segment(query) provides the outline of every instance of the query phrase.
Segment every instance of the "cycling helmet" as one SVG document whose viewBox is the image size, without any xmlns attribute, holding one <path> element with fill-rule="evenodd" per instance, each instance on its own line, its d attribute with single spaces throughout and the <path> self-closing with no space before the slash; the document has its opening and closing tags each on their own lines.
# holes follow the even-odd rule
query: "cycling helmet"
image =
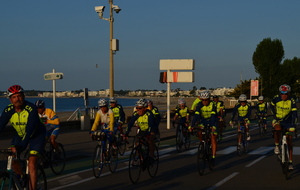
<svg viewBox="0 0 300 190">
<path fill-rule="evenodd" d="M 179 98 L 181 99 L 178 99 L 178 104 L 186 104 L 186 102 L 183 98 Z"/>
<path fill-rule="evenodd" d="M 117 103 L 117 101 L 115 97 L 111 97 L 109 101 L 111 103 Z"/>
<path fill-rule="evenodd" d="M 23 93 L 24 90 L 23 89 L 20 85 L 14 85 L 10 87 L 9 87 L 7 91 L 7 96 L 9 97 L 14 94 L 19 93 Z"/>
<path fill-rule="evenodd" d="M 241 94 L 239 97 L 239 101 L 247 101 L 247 96 L 245 94 Z"/>
<path fill-rule="evenodd" d="M 148 105 L 147 101 L 143 98 L 141 99 L 140 99 L 136 102 L 136 106 L 138 106 L 147 107 Z"/>
<path fill-rule="evenodd" d="M 44 108 L 45 106 L 45 102 L 42 100 L 37 100 L 35 103 L 36 107 L 39 108 Z"/>
<path fill-rule="evenodd" d="M 202 91 L 200 94 L 200 99 L 206 99 L 210 98 L 210 92 L 208 91 Z"/>
<path fill-rule="evenodd" d="M 104 99 L 100 99 L 98 102 L 98 106 L 102 107 L 103 106 L 107 106 L 108 104 L 107 100 Z"/>
<path fill-rule="evenodd" d="M 216 95 L 214 95 L 213 98 L 220 98 Z"/>
<path fill-rule="evenodd" d="M 265 100 L 264 99 L 264 97 L 263 96 L 259 96 L 258 100 L 261 101 Z"/>
<path fill-rule="evenodd" d="M 279 89 L 280 93 L 285 94 L 285 93 L 289 93 L 291 91 L 291 87 L 289 85 L 285 84 L 284 84 L 280 86 Z"/>
</svg>

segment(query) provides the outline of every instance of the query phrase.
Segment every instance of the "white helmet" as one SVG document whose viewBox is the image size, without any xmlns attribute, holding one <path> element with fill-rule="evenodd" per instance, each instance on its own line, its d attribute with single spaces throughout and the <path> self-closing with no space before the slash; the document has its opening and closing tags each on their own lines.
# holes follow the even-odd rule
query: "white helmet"
<svg viewBox="0 0 300 190">
<path fill-rule="evenodd" d="M 117 103 L 117 101 L 115 97 L 111 97 L 109 101 L 111 103 Z"/>
<path fill-rule="evenodd" d="M 104 99 L 100 99 L 98 102 L 98 106 L 102 107 L 103 106 L 107 106 L 108 104 L 107 100 Z"/>
<path fill-rule="evenodd" d="M 241 94 L 239 97 L 239 101 L 247 101 L 247 96 L 245 94 Z"/>
<path fill-rule="evenodd" d="M 280 93 L 285 94 L 285 93 L 289 93 L 291 91 L 291 87 L 289 85 L 285 84 L 284 84 L 280 86 L 279 89 Z"/>
<path fill-rule="evenodd" d="M 178 99 L 178 104 L 186 104 L 186 102 L 183 98 L 179 98 L 181 99 Z"/>
<path fill-rule="evenodd" d="M 143 98 L 141 99 L 140 99 L 136 102 L 136 106 L 138 106 L 147 107 L 148 105 L 147 101 Z"/>
<path fill-rule="evenodd" d="M 259 96 L 258 100 L 261 101 L 265 100 L 264 99 L 264 97 L 263 96 Z"/>
<path fill-rule="evenodd" d="M 208 91 L 202 91 L 200 94 L 200 99 L 206 99 L 210 98 L 210 92 Z"/>
</svg>

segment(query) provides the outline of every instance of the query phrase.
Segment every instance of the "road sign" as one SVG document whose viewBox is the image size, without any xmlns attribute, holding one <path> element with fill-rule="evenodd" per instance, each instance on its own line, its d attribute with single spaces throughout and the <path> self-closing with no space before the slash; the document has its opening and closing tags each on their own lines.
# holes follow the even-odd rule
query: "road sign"
<svg viewBox="0 0 300 190">
<path fill-rule="evenodd" d="M 47 80 L 52 80 L 63 79 L 63 73 L 47 73 L 45 74 L 44 75 L 44 79 Z"/>
<path fill-rule="evenodd" d="M 167 82 L 194 82 L 194 73 L 192 72 L 168 72 L 167 78 Z"/>
<path fill-rule="evenodd" d="M 194 60 L 192 59 L 161 59 L 160 62 L 160 70 L 194 70 Z"/>
</svg>

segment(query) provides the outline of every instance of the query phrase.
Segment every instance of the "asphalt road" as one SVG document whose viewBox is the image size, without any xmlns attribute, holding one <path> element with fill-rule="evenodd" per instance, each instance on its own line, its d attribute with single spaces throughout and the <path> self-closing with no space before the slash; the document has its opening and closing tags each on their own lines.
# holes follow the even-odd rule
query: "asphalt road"
<svg viewBox="0 0 300 190">
<path fill-rule="evenodd" d="M 111 174 L 106 166 L 100 178 L 94 178 L 91 168 L 93 151 L 97 143 L 92 141 L 86 131 L 74 131 L 61 134 L 58 140 L 64 144 L 68 159 L 67 165 L 63 174 L 56 177 L 50 169 L 46 169 L 49 189 L 84 189 L 88 190 L 101 189 L 182 189 L 186 188 L 197 189 L 207 189 L 211 190 L 216 189 L 241 189 L 245 190 L 249 189 L 270 189 L 274 190 L 281 189 L 299 189 L 300 171 L 300 148 L 299 139 L 294 139 L 294 166 L 295 170 L 290 173 L 290 178 L 286 181 L 276 157 L 273 152 L 273 139 L 271 136 L 270 130 L 266 137 L 260 137 L 257 131 L 253 125 L 251 133 L 251 138 L 249 146 L 249 151 L 246 155 L 238 156 L 236 152 L 236 135 L 235 131 L 227 131 L 222 142 L 218 144 L 218 150 L 216 160 L 216 165 L 213 171 L 207 169 L 204 175 L 200 176 L 197 169 L 196 155 L 198 143 L 197 139 L 191 144 L 191 148 L 178 153 L 175 148 L 174 139 L 166 140 L 162 142 L 159 150 L 160 158 L 159 169 L 156 177 L 151 178 L 146 171 L 142 172 L 142 176 L 137 184 L 132 184 L 129 178 L 127 157 L 129 150 L 120 160 L 117 171 Z M 1 146 L 4 146 L 10 141 L 6 140 L 0 140 Z"/>
</svg>

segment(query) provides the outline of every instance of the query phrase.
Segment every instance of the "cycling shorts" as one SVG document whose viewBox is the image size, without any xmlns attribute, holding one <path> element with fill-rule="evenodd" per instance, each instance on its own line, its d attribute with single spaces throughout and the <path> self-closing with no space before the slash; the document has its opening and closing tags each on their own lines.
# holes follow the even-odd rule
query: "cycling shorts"
<svg viewBox="0 0 300 190">
<path fill-rule="evenodd" d="M 42 151 L 43 151 L 44 147 L 45 138 L 45 134 L 41 133 L 42 134 L 36 135 L 28 141 L 29 147 L 29 154 L 31 155 L 35 155 L 39 156 Z M 22 140 L 22 139 L 19 135 L 15 135 L 11 143 L 12 146 L 21 146 Z M 23 147 L 25 151 L 26 148 L 27 147 Z M 22 149 L 21 152 L 23 151 Z"/>
<path fill-rule="evenodd" d="M 53 128 L 49 130 L 46 132 L 46 137 L 48 138 L 52 135 L 56 136 L 57 137 L 59 133 L 59 128 Z"/>
</svg>

